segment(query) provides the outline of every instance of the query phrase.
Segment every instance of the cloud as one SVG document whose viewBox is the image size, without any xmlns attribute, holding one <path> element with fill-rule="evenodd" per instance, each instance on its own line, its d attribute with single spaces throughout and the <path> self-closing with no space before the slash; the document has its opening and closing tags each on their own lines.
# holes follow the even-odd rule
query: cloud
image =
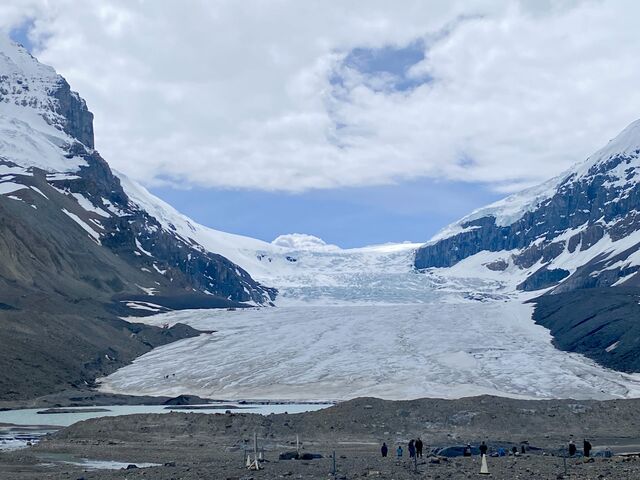
<svg viewBox="0 0 640 480">
<path fill-rule="evenodd" d="M 172 184 L 288 191 L 385 184 L 422 177 L 484 182 L 501 191 L 510 191 L 552 176 L 594 151 L 640 114 L 639 63 L 640 40 L 635 23 L 640 6 L 634 1 L 536 2 L 459 1 L 341 2 L 280 0 L 152 2 L 122 0 L 102 2 L 23 0 L 18 9 L 9 2 L 0 9 L 5 29 L 32 18 L 31 38 L 39 59 L 54 66 L 86 100 L 95 114 L 96 145 L 106 159 L 116 168 L 149 185 Z M 391 51 L 402 61 L 383 66 Z"/>
</svg>

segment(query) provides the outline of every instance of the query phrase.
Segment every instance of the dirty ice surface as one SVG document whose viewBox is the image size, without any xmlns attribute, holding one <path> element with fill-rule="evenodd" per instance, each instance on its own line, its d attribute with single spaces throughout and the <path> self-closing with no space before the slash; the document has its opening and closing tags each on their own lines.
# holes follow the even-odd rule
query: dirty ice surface
<svg viewBox="0 0 640 480">
<path fill-rule="evenodd" d="M 233 311 L 208 310 L 173 312 L 146 318 L 147 322 L 157 324 L 182 322 L 199 329 L 217 331 L 155 349 L 103 380 L 102 391 L 149 395 L 175 395 L 187 393 L 220 399 L 270 399 L 300 401 L 339 400 L 363 396 L 374 396 L 389 399 L 407 399 L 421 397 L 457 397 L 484 394 L 529 398 L 603 398 L 640 396 L 640 377 L 607 370 L 580 355 L 563 352 L 553 348 L 549 332 L 531 321 L 532 306 L 518 301 L 497 301 L 437 302 L 411 305 L 301 305 Z"/>
</svg>

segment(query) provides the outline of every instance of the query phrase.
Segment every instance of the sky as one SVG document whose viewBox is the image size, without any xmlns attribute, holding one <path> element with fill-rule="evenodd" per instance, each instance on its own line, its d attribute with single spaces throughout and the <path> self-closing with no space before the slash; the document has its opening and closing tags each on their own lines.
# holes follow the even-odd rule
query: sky
<svg viewBox="0 0 640 480">
<path fill-rule="evenodd" d="M 181 1 L 107 0 L 92 3 L 79 0 L 4 0 L 0 6 L 0 29 L 27 46 L 39 60 L 55 67 L 86 100 L 95 117 L 96 147 L 107 161 L 197 221 L 214 228 L 270 240 L 284 233 L 309 233 L 344 247 L 394 241 L 425 241 L 443 227 L 478 207 L 558 174 L 589 155 L 640 116 L 638 2 L 629 0 L 429 0 L 367 1 L 309 0 Z"/>
</svg>

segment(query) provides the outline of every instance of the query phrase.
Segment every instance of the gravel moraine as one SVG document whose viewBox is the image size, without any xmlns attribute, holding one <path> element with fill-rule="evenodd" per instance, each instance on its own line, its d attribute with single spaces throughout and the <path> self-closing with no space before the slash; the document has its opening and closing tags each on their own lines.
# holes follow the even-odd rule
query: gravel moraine
<svg viewBox="0 0 640 480">
<path fill-rule="evenodd" d="M 91 480 L 124 479 L 130 480 L 261 479 L 330 479 L 333 464 L 332 451 L 336 451 L 337 478 L 426 479 L 464 479 L 480 476 L 480 458 L 449 458 L 427 455 L 415 466 L 407 457 L 406 445 L 409 439 L 421 436 L 428 448 L 469 443 L 476 445 L 484 439 L 491 447 L 517 445 L 528 440 L 529 453 L 521 456 L 488 459 L 491 479 L 535 479 L 626 480 L 640 478 L 640 457 L 596 458 L 586 463 L 582 458 L 569 459 L 565 476 L 563 460 L 558 454 L 560 446 L 572 437 L 579 446 L 586 435 L 597 450 L 608 446 L 615 453 L 640 451 L 640 436 L 635 425 L 640 407 L 640 400 L 619 400 L 607 402 L 562 400 L 528 401 L 485 396 L 455 400 L 427 399 L 399 402 L 360 398 L 323 410 L 300 414 L 281 414 L 265 416 L 236 412 L 213 414 L 190 413 L 148 414 L 100 418 L 78 423 L 44 439 L 39 445 L 28 449 L 0 454 L 0 478 L 15 480 L 38 479 Z M 126 470 L 88 470 L 83 466 L 50 462 L 56 457 L 133 463 L 155 463 L 161 466 Z M 244 451 L 253 447 L 254 433 L 265 456 L 264 470 L 255 472 L 246 470 Z M 308 460 L 279 460 L 279 453 L 295 450 L 296 436 L 300 439 L 302 453 L 318 453 L 322 458 Z M 378 448 L 383 440 L 390 446 L 389 458 L 381 458 Z M 398 461 L 393 453 L 400 442 L 405 448 L 405 457 Z"/>
</svg>

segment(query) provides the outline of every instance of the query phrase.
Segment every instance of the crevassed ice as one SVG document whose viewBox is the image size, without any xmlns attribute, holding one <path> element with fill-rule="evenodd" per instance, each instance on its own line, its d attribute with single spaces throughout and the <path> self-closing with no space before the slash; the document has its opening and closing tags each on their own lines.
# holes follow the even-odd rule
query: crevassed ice
<svg viewBox="0 0 640 480">
<path fill-rule="evenodd" d="M 151 323 L 180 322 L 218 333 L 182 341 L 153 350 L 105 379 L 101 388 L 108 392 L 151 395 L 175 395 L 186 393 L 221 399 L 270 399 L 298 401 L 347 399 L 359 396 L 374 396 L 391 399 L 405 399 L 421 397 L 458 397 L 481 394 L 495 394 L 525 398 L 606 398 L 636 396 L 640 393 L 640 381 L 637 377 L 607 370 L 580 356 L 559 351 L 552 346 L 548 331 L 530 321 L 531 306 L 515 302 L 437 303 L 423 305 L 297 306 L 236 311 L 186 311 L 150 317 Z"/>
</svg>

